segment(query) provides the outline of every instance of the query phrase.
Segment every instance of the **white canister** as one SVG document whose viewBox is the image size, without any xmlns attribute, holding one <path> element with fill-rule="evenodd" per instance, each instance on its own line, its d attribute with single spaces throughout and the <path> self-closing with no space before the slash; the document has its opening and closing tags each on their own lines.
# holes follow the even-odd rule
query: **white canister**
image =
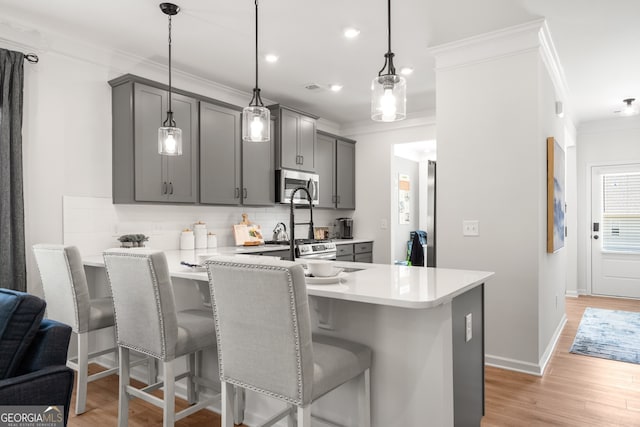
<svg viewBox="0 0 640 427">
<path fill-rule="evenodd" d="M 195 240 L 193 231 L 189 229 L 184 229 L 181 234 L 180 239 L 180 249 L 183 250 L 194 250 L 195 246 Z"/>
<path fill-rule="evenodd" d="M 215 233 L 210 232 L 207 236 L 207 247 L 210 248 L 217 248 L 217 237 Z"/>
<path fill-rule="evenodd" d="M 194 224 L 195 249 L 207 249 L 207 230 L 205 222 L 198 221 L 198 222 Z"/>
</svg>

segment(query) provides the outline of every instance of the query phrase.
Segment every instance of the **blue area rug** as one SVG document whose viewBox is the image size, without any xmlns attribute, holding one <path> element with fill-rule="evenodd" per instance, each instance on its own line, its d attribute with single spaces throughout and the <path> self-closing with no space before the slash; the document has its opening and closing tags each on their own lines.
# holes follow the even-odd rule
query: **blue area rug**
<svg viewBox="0 0 640 427">
<path fill-rule="evenodd" d="M 580 323 L 575 339 L 570 351 L 572 353 L 620 361 L 635 363 L 640 363 L 640 313 L 614 310 L 609 310 L 587 307 Z"/>
</svg>

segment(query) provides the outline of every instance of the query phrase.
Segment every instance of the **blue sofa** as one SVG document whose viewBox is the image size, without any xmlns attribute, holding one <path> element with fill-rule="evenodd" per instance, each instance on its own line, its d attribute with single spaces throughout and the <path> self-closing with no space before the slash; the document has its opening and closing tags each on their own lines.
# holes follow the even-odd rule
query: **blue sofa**
<svg viewBox="0 0 640 427">
<path fill-rule="evenodd" d="M 70 326 L 48 319 L 43 319 L 46 305 L 45 301 L 35 296 L 21 292 L 0 288 L 0 406 L 9 405 L 40 405 L 64 407 L 64 424 L 67 424 L 70 402 L 74 380 L 74 371 L 66 366 L 67 354 L 71 331 Z"/>
</svg>

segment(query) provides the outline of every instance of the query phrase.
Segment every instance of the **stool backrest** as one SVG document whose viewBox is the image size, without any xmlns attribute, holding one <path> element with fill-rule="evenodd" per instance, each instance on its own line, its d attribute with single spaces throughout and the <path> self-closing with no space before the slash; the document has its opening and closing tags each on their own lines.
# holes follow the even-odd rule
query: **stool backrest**
<svg viewBox="0 0 640 427">
<path fill-rule="evenodd" d="M 70 325 L 75 333 L 83 333 L 89 331 L 90 299 L 86 276 L 79 250 L 74 246 L 67 246 L 56 244 L 35 244 L 33 249 L 42 282 L 45 299 L 47 303 L 47 317 L 54 320 Z"/>
<path fill-rule="evenodd" d="M 301 266 L 289 261 L 269 260 L 243 260 L 228 257 L 208 260 L 205 264 L 208 270 L 212 305 L 215 322 L 220 374 L 221 380 L 250 389 L 254 389 L 297 405 L 307 404 L 310 400 L 313 380 L 313 360 L 309 308 L 304 272 Z"/>
<path fill-rule="evenodd" d="M 117 344 L 150 355 L 165 361 L 174 360 L 178 329 L 173 290 L 166 258 L 163 252 L 149 250 L 121 249 L 110 249 L 103 253 L 114 304 Z"/>
</svg>

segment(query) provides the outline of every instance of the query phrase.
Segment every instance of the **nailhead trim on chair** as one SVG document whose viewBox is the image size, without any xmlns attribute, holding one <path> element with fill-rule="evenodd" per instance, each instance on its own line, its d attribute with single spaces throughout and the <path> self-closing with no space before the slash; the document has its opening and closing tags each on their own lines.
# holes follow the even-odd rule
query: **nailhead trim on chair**
<svg viewBox="0 0 640 427">
<path fill-rule="evenodd" d="M 287 275 L 291 309 L 294 320 L 294 337 L 296 352 L 297 372 L 298 394 L 298 398 L 296 399 L 276 393 L 239 381 L 229 378 L 224 375 L 224 365 L 221 350 L 222 346 L 219 337 L 219 321 L 216 301 L 214 287 L 210 285 L 211 301 L 216 329 L 216 336 L 221 380 L 240 387 L 265 394 L 280 399 L 298 406 L 302 406 L 303 396 L 302 371 L 302 366 L 300 350 L 300 340 L 298 327 L 297 314 L 292 278 L 288 268 L 284 267 L 258 264 L 249 264 L 210 260 L 205 262 L 206 266 L 213 264 L 228 267 L 250 268 L 268 270 L 286 271 Z M 213 283 L 213 278 L 209 267 L 207 270 L 210 282 Z"/>
<path fill-rule="evenodd" d="M 114 314 L 116 335 L 119 345 L 132 349 L 138 352 L 152 356 L 161 360 L 166 361 L 166 336 L 163 318 L 160 314 L 160 300 L 158 292 L 154 291 L 154 296 L 156 303 L 156 308 L 160 324 L 161 334 L 161 354 L 142 349 L 133 344 L 122 343 L 119 338 L 117 316 L 117 311 L 114 303 Z M 109 252 L 102 255 L 105 259 L 105 268 L 106 266 L 106 258 L 109 256 L 118 256 L 146 258 L 149 264 L 153 283 L 154 283 L 154 290 L 158 289 L 157 280 L 150 255 L 144 254 L 133 253 Z M 106 268 L 108 279 L 111 283 L 111 279 L 109 276 L 108 270 Z"/>
</svg>

